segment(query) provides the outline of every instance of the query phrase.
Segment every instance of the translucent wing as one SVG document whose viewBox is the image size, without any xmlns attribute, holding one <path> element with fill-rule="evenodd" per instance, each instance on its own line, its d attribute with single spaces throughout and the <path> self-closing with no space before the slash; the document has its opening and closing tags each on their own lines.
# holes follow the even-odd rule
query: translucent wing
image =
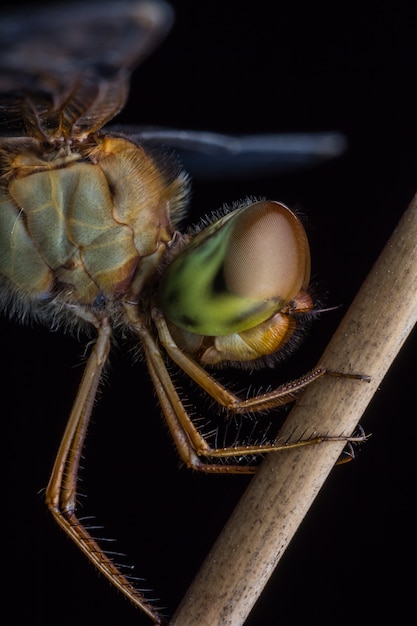
<svg viewBox="0 0 417 626">
<path fill-rule="evenodd" d="M 175 150 L 186 170 L 197 180 L 217 180 L 270 175 L 279 172 L 283 173 L 297 168 L 310 167 L 328 159 L 338 157 L 346 150 L 347 141 L 341 133 L 331 132 L 280 134 L 279 133 L 233 136 L 205 131 L 184 130 L 160 128 L 124 128 L 116 129 L 129 134 L 130 139 L 149 144 L 164 145 Z"/>
<path fill-rule="evenodd" d="M 93 2 L 50 6 L 2 18 L 0 25 L 0 111 L 2 135 L 33 135 L 50 140 L 73 137 L 81 138 L 105 125 L 124 106 L 127 96 L 130 73 L 160 42 L 172 24 L 172 12 L 169 6 L 160 0 L 140 1 L 124 0 L 120 2 Z"/>
</svg>

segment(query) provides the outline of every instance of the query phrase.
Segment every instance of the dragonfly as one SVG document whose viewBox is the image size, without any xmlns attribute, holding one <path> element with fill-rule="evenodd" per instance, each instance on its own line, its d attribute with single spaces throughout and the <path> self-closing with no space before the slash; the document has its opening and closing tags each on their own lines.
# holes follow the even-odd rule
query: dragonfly
<svg viewBox="0 0 417 626">
<path fill-rule="evenodd" d="M 20 322 L 32 320 L 50 327 L 95 336 L 46 489 L 46 504 L 57 523 L 102 574 L 156 624 L 162 624 L 164 618 L 102 546 L 77 510 L 77 481 L 89 422 L 115 334 L 134 342 L 143 354 L 164 418 L 184 466 L 204 473 L 255 473 L 259 456 L 293 447 L 349 438 L 318 434 L 305 440 L 212 446 L 201 433 L 170 373 L 174 363 L 208 398 L 229 415 L 256 415 L 292 403 L 302 389 L 324 375 L 364 377 L 327 371 L 320 367 L 276 388 L 240 398 L 213 375 L 214 367 L 240 367 L 246 372 L 275 363 L 290 353 L 305 325 L 320 312 L 310 292 L 310 252 L 306 232 L 296 212 L 277 200 L 249 199 L 213 212 L 213 216 L 185 229 L 181 228 L 189 204 L 190 180 L 184 162 L 201 176 L 241 176 L 311 164 L 340 152 L 344 141 L 338 134 L 228 136 L 210 132 L 141 127 L 121 129 L 107 124 L 121 111 L 127 99 L 132 71 L 164 40 L 174 22 L 171 6 L 159 0 L 57 5 L 3 17 L 0 28 L 0 312 Z"/>
</svg>

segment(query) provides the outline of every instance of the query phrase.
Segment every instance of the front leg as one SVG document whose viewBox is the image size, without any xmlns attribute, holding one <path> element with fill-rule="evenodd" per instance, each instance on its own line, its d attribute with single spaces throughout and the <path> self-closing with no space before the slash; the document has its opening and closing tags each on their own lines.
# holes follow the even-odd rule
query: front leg
<svg viewBox="0 0 417 626">
<path fill-rule="evenodd" d="M 259 455 L 281 450 L 316 444 L 328 441 L 362 441 L 363 437 L 334 436 L 317 434 L 307 438 L 294 441 L 281 441 L 260 445 L 241 445 L 213 448 L 199 432 L 185 408 L 170 376 L 159 348 L 147 326 L 135 307 L 131 306 L 126 310 L 132 327 L 139 336 L 144 347 L 149 372 L 153 382 L 167 423 L 181 459 L 189 468 L 209 473 L 254 473 L 258 467 L 253 464 L 223 464 L 216 462 L 220 459 L 234 459 Z M 319 368 L 310 374 L 292 384 L 284 385 L 270 393 L 261 395 L 249 400 L 242 400 L 230 392 L 211 376 L 199 365 L 179 349 L 174 342 L 162 316 L 155 311 L 153 313 L 158 328 L 160 339 L 172 360 L 221 406 L 235 413 L 247 413 L 284 405 L 294 400 L 298 391 L 328 372 Z"/>
</svg>

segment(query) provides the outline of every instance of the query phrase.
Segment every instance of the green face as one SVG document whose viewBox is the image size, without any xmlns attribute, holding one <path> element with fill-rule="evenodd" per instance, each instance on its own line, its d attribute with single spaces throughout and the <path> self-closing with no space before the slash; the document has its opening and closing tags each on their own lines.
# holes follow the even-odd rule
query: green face
<svg viewBox="0 0 417 626">
<path fill-rule="evenodd" d="M 285 205 L 270 201 L 259 201 L 239 208 L 201 231 L 167 268 L 159 287 L 159 304 L 166 317 L 178 327 L 193 333 L 210 336 L 223 336 L 243 331 L 255 327 L 279 311 L 308 286 L 310 274 L 310 258 L 307 238 L 300 220 Z"/>
</svg>

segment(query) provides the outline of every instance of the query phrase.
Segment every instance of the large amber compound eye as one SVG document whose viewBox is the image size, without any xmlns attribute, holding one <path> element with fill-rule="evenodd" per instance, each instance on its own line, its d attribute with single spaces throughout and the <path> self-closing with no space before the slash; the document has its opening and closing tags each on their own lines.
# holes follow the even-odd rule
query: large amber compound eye
<svg viewBox="0 0 417 626">
<path fill-rule="evenodd" d="M 188 332 L 209 336 L 224 336 L 253 328 L 287 306 L 301 292 L 307 289 L 310 277 L 310 255 L 307 237 L 301 221 L 287 206 L 274 201 L 259 201 L 238 208 L 203 230 L 195 238 L 169 265 L 161 281 L 159 289 L 159 304 L 166 317 L 171 323 Z"/>
</svg>

